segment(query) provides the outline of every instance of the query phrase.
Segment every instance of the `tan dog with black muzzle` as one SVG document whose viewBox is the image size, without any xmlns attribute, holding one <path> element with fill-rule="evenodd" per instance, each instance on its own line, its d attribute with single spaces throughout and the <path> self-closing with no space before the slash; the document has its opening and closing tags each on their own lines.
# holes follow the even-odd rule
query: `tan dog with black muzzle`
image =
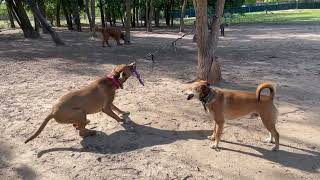
<svg viewBox="0 0 320 180">
<path fill-rule="evenodd" d="M 204 108 L 209 111 L 212 115 L 214 119 L 215 123 L 212 136 L 207 137 L 211 140 L 214 140 L 214 144 L 210 147 L 218 150 L 218 145 L 220 140 L 224 125 L 226 119 L 234 119 L 242 117 L 249 114 L 258 114 L 261 118 L 264 125 L 270 133 L 270 137 L 266 140 L 271 143 L 274 137 L 275 141 L 275 145 L 272 150 L 279 150 L 279 134 L 277 131 L 275 126 L 278 114 L 277 108 L 275 106 L 273 102 L 275 91 L 274 87 L 269 83 L 264 83 L 259 85 L 256 90 L 256 93 L 253 93 L 244 91 L 230 90 L 217 88 L 213 88 L 205 81 L 200 80 L 193 83 L 187 88 L 183 91 L 187 93 L 187 100 L 197 97 L 203 104 Z M 261 95 L 261 91 L 267 87 L 270 91 L 270 96 L 265 95 Z"/>
<path fill-rule="evenodd" d="M 96 131 L 90 130 L 84 127 L 90 122 L 87 119 L 87 114 L 91 114 L 96 113 L 101 111 L 105 113 L 111 117 L 119 122 L 124 122 L 124 119 L 115 114 L 113 110 L 125 117 L 131 113 L 123 111 L 116 107 L 113 103 L 114 97 L 115 97 L 116 89 L 123 88 L 123 83 L 134 73 L 136 66 L 135 62 L 127 65 L 123 64 L 116 67 L 108 76 L 99 78 L 80 90 L 73 91 L 61 97 L 56 104 L 52 107 L 52 111 L 45 119 L 36 133 L 26 140 L 25 144 L 38 136 L 44 128 L 50 119 L 55 119 L 59 123 L 68 124 L 72 124 L 78 130 L 80 136 L 84 137 L 96 134 Z"/>
</svg>

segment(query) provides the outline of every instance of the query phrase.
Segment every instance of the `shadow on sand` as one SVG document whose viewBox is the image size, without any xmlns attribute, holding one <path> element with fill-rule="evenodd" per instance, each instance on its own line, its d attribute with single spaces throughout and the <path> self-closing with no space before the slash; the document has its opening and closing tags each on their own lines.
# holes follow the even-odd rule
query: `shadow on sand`
<svg viewBox="0 0 320 180">
<path fill-rule="evenodd" d="M 113 133 L 109 135 L 99 131 L 97 136 L 93 136 L 85 138 L 81 141 L 82 148 L 52 148 L 41 151 L 38 154 L 38 158 L 47 153 L 63 151 L 82 152 L 91 152 L 101 154 L 115 154 L 132 151 L 148 147 L 165 144 L 169 144 L 179 140 L 189 140 L 187 139 L 205 140 L 207 136 L 211 134 L 213 130 L 200 130 L 180 131 L 159 129 L 144 125 L 137 124 L 130 120 L 127 124 L 123 124 L 124 129 Z M 320 152 L 303 149 L 281 144 L 279 151 L 275 152 L 262 148 L 249 145 L 226 141 L 223 142 L 238 146 L 248 147 L 253 149 L 260 153 L 255 153 L 225 148 L 221 146 L 221 150 L 226 151 L 231 151 L 251 156 L 268 160 L 272 162 L 280 164 L 284 166 L 293 168 L 308 172 L 316 172 L 319 170 L 320 160 Z M 289 152 L 281 150 L 281 147 L 285 147 L 301 151 L 303 153 Z"/>
</svg>

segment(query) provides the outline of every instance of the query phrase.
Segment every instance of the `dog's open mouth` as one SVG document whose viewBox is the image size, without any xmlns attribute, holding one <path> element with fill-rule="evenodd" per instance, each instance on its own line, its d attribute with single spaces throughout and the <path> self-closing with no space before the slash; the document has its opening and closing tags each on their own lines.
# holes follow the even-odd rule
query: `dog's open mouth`
<svg viewBox="0 0 320 180">
<path fill-rule="evenodd" d="M 194 96 L 194 94 L 190 94 L 187 96 L 187 100 L 191 100 Z"/>
</svg>

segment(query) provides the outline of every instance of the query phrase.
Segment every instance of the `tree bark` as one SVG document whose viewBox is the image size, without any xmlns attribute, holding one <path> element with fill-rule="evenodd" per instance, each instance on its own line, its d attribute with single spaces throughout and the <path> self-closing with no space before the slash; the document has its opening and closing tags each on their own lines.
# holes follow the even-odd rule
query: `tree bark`
<svg viewBox="0 0 320 180">
<path fill-rule="evenodd" d="M 131 20 L 131 26 L 134 27 L 136 26 L 135 22 L 136 12 L 136 2 L 137 1 L 133 0 L 132 9 L 133 15 L 132 13 Z"/>
<path fill-rule="evenodd" d="M 96 3 L 95 0 L 91 0 L 91 19 L 92 23 L 91 21 L 92 25 L 91 23 L 92 27 L 91 26 L 92 30 L 96 25 L 96 21 L 95 8 L 96 7 L 95 4 Z M 94 33 L 92 34 L 95 38 L 97 36 L 95 31 L 91 31 Z"/>
<path fill-rule="evenodd" d="M 33 12 L 34 24 L 34 28 L 37 33 L 39 33 L 39 31 L 40 25 L 38 20 L 35 14 Z"/>
<path fill-rule="evenodd" d="M 136 6 L 136 19 L 137 23 L 136 21 L 137 27 L 141 26 L 139 24 L 139 19 L 140 15 L 139 10 L 139 6 L 140 5 Z M 140 1 L 138 0 L 138 4 L 140 4 Z"/>
<path fill-rule="evenodd" d="M 160 9 L 159 8 L 155 8 L 154 12 L 156 12 L 154 14 L 155 26 L 158 27 L 160 26 L 159 20 L 160 16 Z"/>
<path fill-rule="evenodd" d="M 56 25 L 57 27 L 61 27 L 60 16 L 61 4 L 61 0 L 57 0 L 56 5 Z"/>
<path fill-rule="evenodd" d="M 62 5 L 63 12 L 67 22 L 68 28 L 68 30 L 74 30 L 73 27 L 72 19 L 70 11 L 69 12 L 70 7 L 69 7 L 67 2 L 65 1 L 67 0 L 62 0 L 63 2 L 63 7 Z"/>
<path fill-rule="evenodd" d="M 170 7 L 171 3 L 171 0 L 166 0 L 165 5 L 165 14 L 166 26 L 170 26 L 170 13 L 171 5 Z"/>
<path fill-rule="evenodd" d="M 74 0 L 73 2 L 72 0 L 72 13 L 74 22 L 76 26 L 76 30 L 79 32 L 81 32 L 82 31 L 80 19 L 80 12 L 79 7 L 78 0 Z"/>
<path fill-rule="evenodd" d="M 89 6 L 89 0 L 85 0 L 85 10 L 89 23 L 90 31 L 94 30 L 93 29 L 92 22 L 92 20 L 89 8 L 90 4 Z"/>
<path fill-rule="evenodd" d="M 220 65 L 215 56 L 218 40 L 218 36 L 220 24 L 220 18 L 223 12 L 225 0 L 217 0 L 215 14 L 212 18 L 212 29 L 209 34 L 208 28 L 207 5 L 207 0 L 193 0 L 194 5 L 196 12 L 196 27 L 198 54 L 198 73 L 197 78 L 208 81 L 210 83 L 215 83 L 221 79 L 221 72 Z"/>
<path fill-rule="evenodd" d="M 27 0 L 28 3 L 32 11 L 36 16 L 37 18 L 40 22 L 43 28 L 45 28 L 50 34 L 53 40 L 57 46 L 60 45 L 64 45 L 64 43 L 60 38 L 56 32 L 54 30 L 48 23 L 42 15 L 42 14 L 36 4 L 33 0 Z"/>
<path fill-rule="evenodd" d="M 104 8 L 103 9 L 104 4 L 103 4 L 102 0 L 99 0 L 99 6 L 101 17 L 101 23 L 102 27 L 106 27 L 105 21 Z"/>
<path fill-rule="evenodd" d="M 23 6 L 22 1 L 18 0 L 8 0 L 5 2 L 7 2 L 15 18 L 23 32 L 25 38 L 38 38 L 40 37 L 39 33 L 35 31 L 35 30 L 32 26 L 25 10 Z"/>
<path fill-rule="evenodd" d="M 125 0 L 125 10 L 126 8 L 125 17 L 125 42 L 124 40 L 125 44 L 130 44 L 130 31 L 131 11 L 130 0 Z"/>
<path fill-rule="evenodd" d="M 187 3 L 187 0 L 183 0 L 182 8 L 181 8 L 180 23 L 180 32 L 184 32 L 184 21 L 185 11 Z"/>
<path fill-rule="evenodd" d="M 46 20 L 47 17 L 46 16 L 45 5 L 44 0 L 34 0 L 36 4 L 39 8 L 42 15 Z M 46 34 L 49 32 L 44 28 L 42 27 L 40 22 L 37 23 L 41 25 L 40 26 L 42 29 L 42 33 Z"/>
<path fill-rule="evenodd" d="M 9 19 L 10 23 L 10 28 L 15 28 L 14 19 L 13 18 L 13 14 L 11 9 L 8 3 L 9 2 L 6 2 L 6 6 Z"/>
<path fill-rule="evenodd" d="M 152 32 L 152 24 L 153 8 L 153 0 L 147 0 L 146 3 L 146 20 L 147 32 Z"/>
</svg>

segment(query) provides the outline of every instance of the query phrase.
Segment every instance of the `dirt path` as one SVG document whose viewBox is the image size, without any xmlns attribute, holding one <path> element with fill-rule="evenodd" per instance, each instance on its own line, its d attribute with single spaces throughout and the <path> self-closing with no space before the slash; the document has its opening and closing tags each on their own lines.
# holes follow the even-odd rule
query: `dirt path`
<svg viewBox="0 0 320 180">
<path fill-rule="evenodd" d="M 224 81 L 218 86 L 254 91 L 257 84 L 266 81 L 274 81 L 277 85 L 276 103 L 281 111 L 277 126 L 280 133 L 280 152 L 270 152 L 272 145 L 263 142 L 268 135 L 260 120 L 247 117 L 238 120 L 228 121 L 224 131 L 220 152 L 210 149 L 210 142 L 205 137 L 211 133 L 213 123 L 203 110 L 200 103 L 195 101 L 189 102 L 181 92 L 184 82 L 193 78 L 196 62 L 196 47 L 189 37 L 179 42 L 177 52 L 167 49 L 158 55 L 154 67 L 140 60 L 146 53 L 177 37 L 178 33 L 165 30 L 158 30 L 151 34 L 137 31 L 132 33 L 132 45 L 117 47 L 113 41 L 113 48 L 101 48 L 99 39 L 92 40 L 87 33 L 61 31 L 62 38 L 70 45 L 66 47 L 55 47 L 47 36 L 39 40 L 24 40 L 21 35 L 11 31 L 1 31 L 0 37 L 0 176 L 10 179 L 167 179 L 313 179 L 320 179 L 320 63 L 319 59 L 320 45 L 320 26 L 312 25 L 303 26 L 295 25 L 266 25 L 248 26 L 233 26 L 226 31 L 226 37 L 220 39 L 218 54 L 222 63 Z M 120 90 L 115 103 L 122 109 L 130 111 L 132 123 L 123 127 L 101 112 L 88 117 L 91 121 L 89 127 L 100 132 L 98 136 L 81 139 L 72 125 L 60 125 L 52 120 L 38 138 L 26 145 L 22 142 L 35 131 L 48 113 L 53 102 L 67 91 L 77 89 L 95 78 L 108 72 L 117 64 L 130 62 L 137 59 L 139 68 L 146 81 L 146 87 L 141 87 L 135 78 L 128 79 L 124 90 Z"/>
</svg>

